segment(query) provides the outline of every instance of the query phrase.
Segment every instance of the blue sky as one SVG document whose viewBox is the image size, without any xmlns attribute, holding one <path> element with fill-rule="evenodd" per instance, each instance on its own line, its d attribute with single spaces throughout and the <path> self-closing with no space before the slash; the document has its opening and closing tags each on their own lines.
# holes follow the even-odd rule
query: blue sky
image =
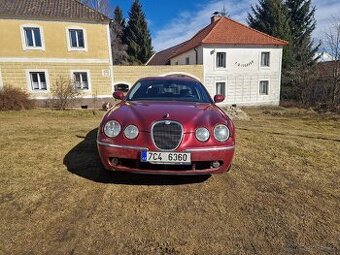
<svg viewBox="0 0 340 255">
<path fill-rule="evenodd" d="M 209 24 L 212 13 L 221 10 L 224 5 L 231 18 L 242 23 L 246 23 L 247 14 L 250 10 L 251 5 L 258 3 L 258 0 L 172 0 L 140 0 L 147 19 L 149 23 L 149 27 L 152 37 L 153 46 L 156 51 L 172 46 L 190 38 L 200 29 Z M 340 0 L 312 0 L 312 4 L 316 6 L 316 12 L 317 28 L 314 33 L 314 37 L 317 41 L 323 38 L 324 32 L 328 29 L 332 16 L 340 16 Z M 128 12 L 131 6 L 132 0 L 110 0 L 113 5 L 119 5 L 122 9 L 126 18 L 128 16 Z"/>
</svg>

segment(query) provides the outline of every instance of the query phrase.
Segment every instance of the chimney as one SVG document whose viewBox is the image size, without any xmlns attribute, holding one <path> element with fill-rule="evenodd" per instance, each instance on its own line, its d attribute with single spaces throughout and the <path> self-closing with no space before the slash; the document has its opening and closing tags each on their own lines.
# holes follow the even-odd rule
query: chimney
<svg viewBox="0 0 340 255">
<path fill-rule="evenodd" d="M 223 17 L 220 15 L 216 15 L 214 14 L 211 18 L 211 23 L 213 23 L 217 21 Z"/>
</svg>

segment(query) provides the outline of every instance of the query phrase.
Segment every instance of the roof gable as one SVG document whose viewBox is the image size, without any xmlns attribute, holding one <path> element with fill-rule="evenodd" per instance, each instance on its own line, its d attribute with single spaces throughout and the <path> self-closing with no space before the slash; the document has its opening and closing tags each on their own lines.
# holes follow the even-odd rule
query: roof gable
<svg viewBox="0 0 340 255">
<path fill-rule="evenodd" d="M 216 45 L 245 45 L 268 46 L 284 46 L 288 44 L 288 42 L 271 36 L 256 30 L 226 17 L 221 17 L 221 18 L 208 25 L 197 33 L 189 40 L 155 54 L 148 64 L 154 65 L 167 63 L 170 59 L 195 48 L 200 45 L 207 45 L 211 44 Z"/>
<path fill-rule="evenodd" d="M 207 44 L 230 44 L 253 45 L 279 45 L 283 46 L 288 44 L 286 41 L 279 39 L 249 27 L 241 23 L 235 21 L 229 18 L 221 17 L 222 18 L 215 22 L 212 30 L 202 41 L 202 43 Z"/>
<path fill-rule="evenodd" d="M 101 23 L 109 23 L 110 19 L 101 13 L 90 8 L 84 4 L 77 0 L 0 0 L 0 17 L 11 18 L 22 18 L 54 20 L 67 20 L 88 22 Z"/>
</svg>

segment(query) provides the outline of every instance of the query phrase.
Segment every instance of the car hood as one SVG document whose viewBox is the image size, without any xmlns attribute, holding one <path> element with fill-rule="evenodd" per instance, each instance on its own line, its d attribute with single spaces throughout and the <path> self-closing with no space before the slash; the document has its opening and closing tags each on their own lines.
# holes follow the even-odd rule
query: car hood
<svg viewBox="0 0 340 255">
<path fill-rule="evenodd" d="M 156 121 L 165 120 L 170 120 L 180 122 L 183 126 L 185 132 L 194 132 L 197 127 L 213 128 L 216 124 L 221 123 L 229 124 L 229 119 L 225 113 L 219 108 L 213 104 L 201 103 L 175 102 L 152 102 L 148 101 L 128 102 L 123 101 L 111 109 L 105 116 L 102 123 L 112 120 L 117 120 L 123 127 L 132 124 L 137 126 L 141 131 L 150 132 L 152 124 Z"/>
</svg>

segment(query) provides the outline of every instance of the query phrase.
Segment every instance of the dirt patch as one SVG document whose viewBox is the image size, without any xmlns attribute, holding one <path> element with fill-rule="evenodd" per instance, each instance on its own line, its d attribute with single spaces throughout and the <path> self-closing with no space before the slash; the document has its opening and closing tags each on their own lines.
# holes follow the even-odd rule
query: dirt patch
<svg viewBox="0 0 340 255">
<path fill-rule="evenodd" d="M 240 108 L 235 106 L 228 106 L 224 108 L 224 109 L 228 116 L 233 120 L 240 120 L 249 121 L 250 119 L 250 118 L 246 112 Z"/>
</svg>

